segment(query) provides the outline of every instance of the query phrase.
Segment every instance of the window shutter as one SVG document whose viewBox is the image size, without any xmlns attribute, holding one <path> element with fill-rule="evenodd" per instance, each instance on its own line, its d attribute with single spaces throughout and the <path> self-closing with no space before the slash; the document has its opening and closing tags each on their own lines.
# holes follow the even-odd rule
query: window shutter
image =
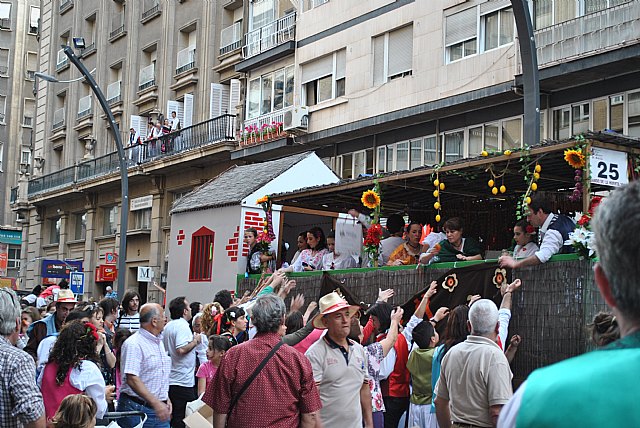
<svg viewBox="0 0 640 428">
<path fill-rule="evenodd" d="M 413 42 L 413 35 L 412 26 L 407 26 L 389 33 L 389 42 L 388 51 L 389 53 L 388 76 L 392 76 L 412 70 Z"/>
<path fill-rule="evenodd" d="M 470 8 L 446 17 L 446 26 L 445 45 L 448 46 L 476 37 L 477 33 L 477 7 L 472 7 Z"/>
<path fill-rule="evenodd" d="M 336 52 L 336 73 L 335 78 L 336 80 L 344 78 L 346 75 L 346 49 L 342 49 L 342 50 Z"/>
<path fill-rule="evenodd" d="M 38 23 L 40 16 L 40 8 L 32 6 L 30 12 L 30 27 L 34 28 L 38 28 Z"/>
<path fill-rule="evenodd" d="M 0 19 L 10 19 L 11 17 L 11 3 L 6 3 L 2 2 L 1 4 L 0 2 Z"/>
<path fill-rule="evenodd" d="M 184 118 L 182 122 L 184 128 L 192 126 L 193 104 L 193 94 L 184 94 Z"/>
<path fill-rule="evenodd" d="M 332 74 L 333 66 L 333 54 L 331 54 L 313 61 L 302 65 L 302 85 L 309 82 Z"/>
<path fill-rule="evenodd" d="M 146 118 L 140 116 L 134 115 L 130 115 L 130 124 L 129 128 L 134 128 L 141 139 L 141 141 L 145 141 L 147 134 L 147 125 Z"/>
<path fill-rule="evenodd" d="M 480 13 L 481 15 L 501 9 L 507 7 L 511 5 L 511 0 L 492 0 L 494 1 L 489 1 L 480 5 Z"/>
<path fill-rule="evenodd" d="M 232 115 L 238 115 L 238 105 L 240 105 L 241 89 L 241 81 L 238 79 L 231 79 L 230 83 L 229 100 L 229 107 L 228 112 Z"/>
<path fill-rule="evenodd" d="M 385 60 L 384 50 L 385 39 L 385 35 L 381 35 L 374 38 L 373 41 L 373 53 L 374 59 L 373 80 L 374 86 L 380 85 L 385 82 L 384 68 Z"/>
<path fill-rule="evenodd" d="M 218 117 L 222 115 L 222 99 L 223 85 L 218 83 L 211 83 L 210 106 L 210 119 Z"/>
</svg>

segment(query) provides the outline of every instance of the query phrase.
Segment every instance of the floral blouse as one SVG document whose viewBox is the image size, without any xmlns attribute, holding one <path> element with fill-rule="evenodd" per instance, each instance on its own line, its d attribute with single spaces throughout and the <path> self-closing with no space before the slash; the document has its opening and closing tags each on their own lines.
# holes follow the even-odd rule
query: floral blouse
<svg viewBox="0 0 640 428">
<path fill-rule="evenodd" d="M 293 270 L 296 272 L 300 272 L 305 270 L 302 262 L 307 264 L 316 270 L 323 270 L 323 259 L 324 255 L 328 253 L 328 250 L 325 248 L 313 254 L 311 249 L 306 249 L 301 252 L 299 257 L 298 257 L 293 265 Z"/>
<path fill-rule="evenodd" d="M 385 411 L 379 376 L 380 376 L 380 366 L 384 357 L 382 343 L 376 342 L 365 347 L 365 349 L 368 354 L 368 365 L 369 383 L 372 400 L 372 411 L 375 412 Z"/>
</svg>

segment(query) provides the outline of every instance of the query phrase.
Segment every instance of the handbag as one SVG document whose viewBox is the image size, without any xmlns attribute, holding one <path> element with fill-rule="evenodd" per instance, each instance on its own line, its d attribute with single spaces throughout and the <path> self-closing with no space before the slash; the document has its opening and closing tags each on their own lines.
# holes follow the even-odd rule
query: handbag
<svg viewBox="0 0 640 428">
<path fill-rule="evenodd" d="M 247 379 L 238 392 L 232 399 L 227 415 L 230 416 L 237 403 L 243 394 L 264 367 L 277 351 L 284 343 L 281 339 L 275 346 L 274 346 L 266 357 L 262 361 L 257 367 L 248 379 Z"/>
</svg>

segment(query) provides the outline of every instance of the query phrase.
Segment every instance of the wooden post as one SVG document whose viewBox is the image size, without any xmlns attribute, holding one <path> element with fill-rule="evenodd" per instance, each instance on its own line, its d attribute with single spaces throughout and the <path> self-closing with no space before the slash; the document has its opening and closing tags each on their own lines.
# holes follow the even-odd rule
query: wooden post
<svg viewBox="0 0 640 428">
<path fill-rule="evenodd" d="M 587 139 L 585 146 L 584 145 L 585 165 L 582 177 L 583 177 L 582 204 L 583 204 L 582 209 L 583 213 L 587 213 L 589 208 L 591 199 L 590 196 L 591 184 L 590 175 L 590 163 L 591 141 Z"/>
</svg>

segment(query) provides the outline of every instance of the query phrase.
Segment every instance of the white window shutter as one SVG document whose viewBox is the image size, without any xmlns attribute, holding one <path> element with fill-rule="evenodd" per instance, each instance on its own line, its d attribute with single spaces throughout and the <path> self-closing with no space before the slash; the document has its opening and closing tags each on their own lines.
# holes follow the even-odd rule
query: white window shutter
<svg viewBox="0 0 640 428">
<path fill-rule="evenodd" d="M 192 126 L 193 114 L 193 94 L 184 94 L 184 115 L 183 124 L 185 128 Z"/>
<path fill-rule="evenodd" d="M 413 44 L 413 29 L 411 25 L 399 29 L 389 33 L 389 37 L 388 56 L 389 60 L 388 67 L 388 76 L 393 76 L 412 70 Z"/>
<path fill-rule="evenodd" d="M 141 141 L 145 141 L 147 134 L 147 122 L 145 117 L 134 115 L 130 115 L 130 124 L 129 128 L 134 128 L 141 139 Z"/>
<path fill-rule="evenodd" d="M 477 33 L 477 7 L 476 6 L 470 8 L 446 17 L 445 42 L 445 46 L 450 46 L 476 37 Z"/>
<path fill-rule="evenodd" d="M 331 54 L 307 63 L 302 65 L 302 85 L 309 82 L 332 74 L 333 66 L 333 54 Z"/>
<path fill-rule="evenodd" d="M 176 115 L 178 119 L 182 121 L 181 116 L 181 111 L 180 113 L 182 103 L 172 100 L 168 100 L 167 105 L 167 109 L 164 117 L 170 121 L 172 120 L 172 111 L 176 111 Z"/>
<path fill-rule="evenodd" d="M 241 89 L 241 81 L 238 79 L 231 79 L 230 83 L 229 100 L 229 106 L 228 113 L 232 115 L 237 115 L 238 111 L 237 107 L 240 105 Z"/>
<path fill-rule="evenodd" d="M 223 114 L 222 103 L 222 99 L 223 85 L 218 83 L 211 83 L 210 106 L 210 119 L 212 119 L 220 116 Z"/>
<path fill-rule="evenodd" d="M 385 58 L 384 47 L 385 37 L 386 36 L 382 35 L 374 38 L 373 39 L 373 82 L 375 86 L 383 84 L 386 80 L 386 76 L 384 76 L 384 68 Z"/>
</svg>

